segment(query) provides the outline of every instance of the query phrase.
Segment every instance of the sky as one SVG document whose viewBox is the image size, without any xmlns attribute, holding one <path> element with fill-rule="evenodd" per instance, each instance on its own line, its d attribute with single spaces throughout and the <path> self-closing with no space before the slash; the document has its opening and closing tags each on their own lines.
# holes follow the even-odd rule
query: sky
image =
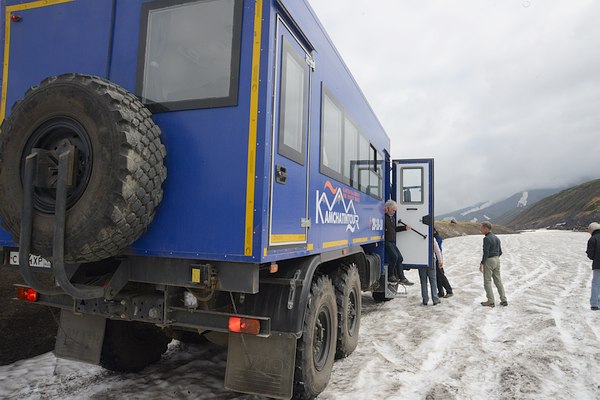
<svg viewBox="0 0 600 400">
<path fill-rule="evenodd" d="M 308 0 L 391 138 L 391 158 L 434 157 L 436 215 L 482 202 L 502 200 L 522 190 L 565 187 L 600 177 L 600 17 L 600 1 L 592 0 L 329 0 Z"/>
</svg>

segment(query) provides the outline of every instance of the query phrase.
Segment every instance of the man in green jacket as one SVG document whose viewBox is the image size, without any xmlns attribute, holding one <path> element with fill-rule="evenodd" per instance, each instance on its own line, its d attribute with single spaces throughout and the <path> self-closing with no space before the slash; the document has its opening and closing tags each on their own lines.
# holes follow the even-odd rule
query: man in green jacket
<svg viewBox="0 0 600 400">
<path fill-rule="evenodd" d="M 486 292 L 487 301 L 481 303 L 482 306 L 493 307 L 495 306 L 494 294 L 492 288 L 492 279 L 499 293 L 502 307 L 508 305 L 501 277 L 499 257 L 502 255 L 501 242 L 491 231 L 492 224 L 486 221 L 481 224 L 480 230 L 485 236 L 483 240 L 483 256 L 480 265 L 480 270 L 483 274 L 485 292 Z"/>
</svg>

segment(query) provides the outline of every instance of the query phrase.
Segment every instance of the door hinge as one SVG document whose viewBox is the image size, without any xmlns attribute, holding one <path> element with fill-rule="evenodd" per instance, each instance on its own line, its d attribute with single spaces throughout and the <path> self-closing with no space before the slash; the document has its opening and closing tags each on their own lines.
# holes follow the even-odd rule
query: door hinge
<svg viewBox="0 0 600 400">
<path fill-rule="evenodd" d="M 310 228 L 311 226 L 311 222 L 310 218 L 301 218 L 301 227 L 304 228 Z"/>
<path fill-rule="evenodd" d="M 313 57 L 308 54 L 306 54 L 305 60 L 308 66 L 314 71 L 316 67 L 316 63 Z"/>
</svg>

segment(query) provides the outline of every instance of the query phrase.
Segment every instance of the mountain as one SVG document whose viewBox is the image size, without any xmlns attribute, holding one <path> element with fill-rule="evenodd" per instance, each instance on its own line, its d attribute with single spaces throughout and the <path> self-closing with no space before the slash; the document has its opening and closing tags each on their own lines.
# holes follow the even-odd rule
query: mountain
<svg viewBox="0 0 600 400">
<path fill-rule="evenodd" d="M 507 199 L 497 202 L 488 202 L 478 203 L 473 206 L 435 217 L 438 220 L 452 220 L 468 222 L 480 222 L 488 220 L 492 221 L 496 223 L 503 224 L 513 219 L 525 210 L 544 198 L 560 191 L 562 189 L 535 189 L 516 193 Z"/>
<path fill-rule="evenodd" d="M 585 230 L 590 222 L 600 221 L 600 178 L 592 181 L 567 189 L 542 200 L 505 223 L 508 226 L 515 229 L 527 229 L 550 228 Z"/>
</svg>

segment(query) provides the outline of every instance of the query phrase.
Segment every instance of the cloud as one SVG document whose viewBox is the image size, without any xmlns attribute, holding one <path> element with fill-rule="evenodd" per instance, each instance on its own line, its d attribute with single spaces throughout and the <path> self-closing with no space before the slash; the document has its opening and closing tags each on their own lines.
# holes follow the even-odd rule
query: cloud
<svg viewBox="0 0 600 400">
<path fill-rule="evenodd" d="M 309 0 L 391 138 L 391 153 L 394 158 L 432 157 L 436 158 L 436 212 L 441 213 L 486 200 L 498 200 L 524 189 L 559 187 L 598 176 L 600 141 L 600 60 L 600 2 L 590 1 L 567 2 L 556 0 L 458 0 L 450 2 L 438 0 L 380 0 L 375 4 L 366 0 Z"/>
</svg>

